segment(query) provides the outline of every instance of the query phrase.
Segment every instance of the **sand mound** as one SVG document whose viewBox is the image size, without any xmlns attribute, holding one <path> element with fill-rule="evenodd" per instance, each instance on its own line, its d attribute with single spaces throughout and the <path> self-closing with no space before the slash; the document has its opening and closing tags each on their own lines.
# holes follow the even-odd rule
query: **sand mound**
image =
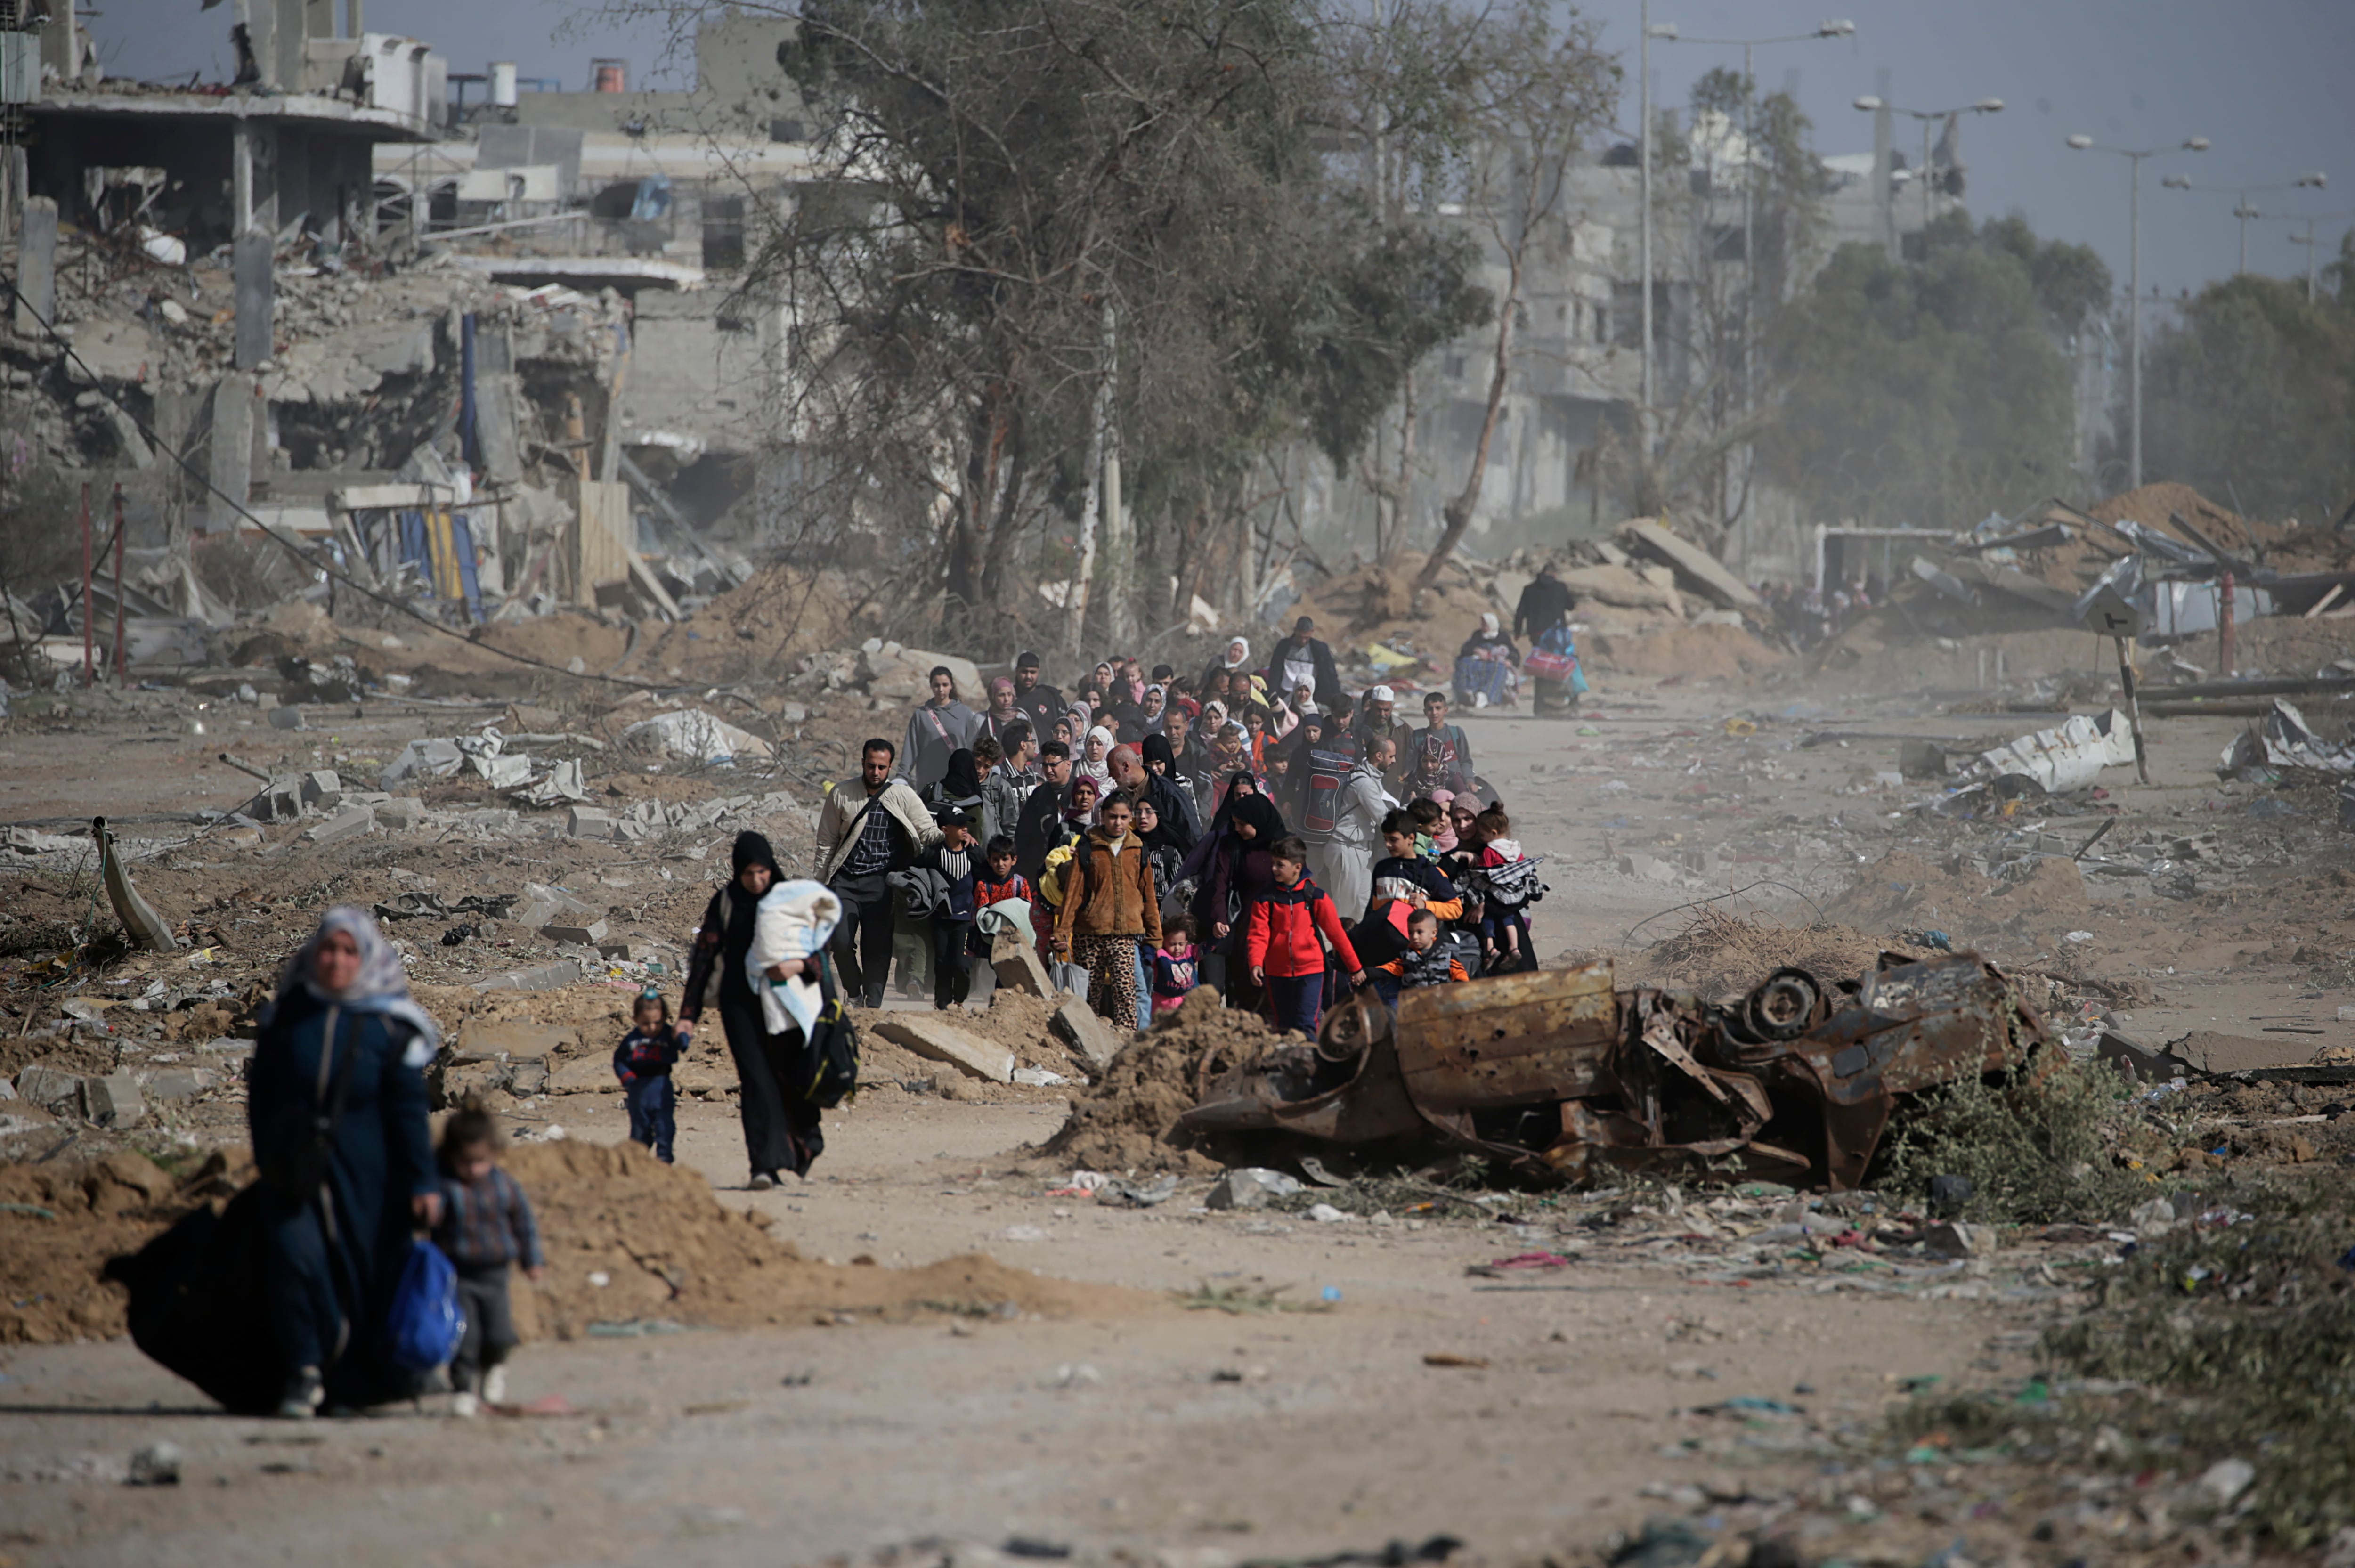
<svg viewBox="0 0 2355 1568">
<path fill-rule="evenodd" d="M 907 1270 L 813 1263 L 769 1231 L 767 1219 L 726 1207 L 699 1176 L 659 1162 L 637 1144 L 597 1145 L 568 1141 L 514 1148 L 506 1163 L 533 1200 L 549 1266 L 537 1285 L 518 1279 L 514 1291 L 518 1330 L 527 1338 L 573 1338 L 596 1322 L 661 1318 L 716 1328 L 831 1321 L 840 1313 L 897 1320 L 928 1313 L 1098 1315 L 1137 1310 L 1146 1298 L 1122 1289 L 1058 1281 L 1002 1265 L 984 1254 L 966 1254 Z"/>
<path fill-rule="evenodd" d="M 108 1257 L 132 1251 L 206 1198 L 233 1189 L 229 1158 L 217 1154 L 185 1181 L 136 1154 L 124 1151 L 95 1163 L 75 1166 L 15 1165 L 0 1168 L 0 1345 L 59 1343 L 118 1336 L 125 1331 L 126 1291 L 100 1276 Z"/>
<path fill-rule="evenodd" d="M 1220 1168 L 1208 1157 L 1169 1141 L 1177 1118 L 1195 1104 L 1195 1086 L 1204 1061 L 1214 1054 L 1249 1058 L 1277 1040 L 1256 1015 L 1225 1008 L 1219 994 L 1204 987 L 1194 992 L 1174 1019 L 1119 1051 L 1098 1083 L 1073 1099 L 1071 1116 L 1039 1152 L 1083 1168 L 1115 1174 L 1160 1171 L 1209 1172 Z"/>
<path fill-rule="evenodd" d="M 538 1285 L 517 1277 L 513 1290 L 518 1329 L 526 1339 L 577 1337 L 595 1322 L 655 1318 L 722 1328 L 836 1320 L 840 1314 L 899 1321 L 926 1314 L 1100 1316 L 1139 1311 L 1150 1298 L 1128 1290 L 1055 1280 L 1003 1265 L 984 1254 L 962 1254 L 911 1270 L 813 1263 L 768 1231 L 767 1221 L 722 1205 L 701 1177 L 660 1163 L 640 1146 L 567 1142 L 515 1147 L 506 1162 L 533 1200 L 549 1266 Z M 0 1345 L 108 1338 L 125 1332 L 125 1291 L 100 1276 L 107 1258 L 135 1250 L 197 1204 L 229 1196 L 250 1174 L 241 1159 L 217 1153 L 185 1180 L 128 1152 L 84 1167 L 0 1167 Z"/>
<path fill-rule="evenodd" d="M 1879 954 L 1886 949 L 1919 957 L 1923 952 L 1895 941 L 1881 942 L 1844 925 L 1783 926 L 1704 906 L 1682 930 L 1618 965 L 1624 979 L 1661 988 L 1689 988 L 1710 999 L 1746 993 L 1779 966 L 1805 968 L 1828 983 L 1859 979 L 1874 967 Z"/>
</svg>

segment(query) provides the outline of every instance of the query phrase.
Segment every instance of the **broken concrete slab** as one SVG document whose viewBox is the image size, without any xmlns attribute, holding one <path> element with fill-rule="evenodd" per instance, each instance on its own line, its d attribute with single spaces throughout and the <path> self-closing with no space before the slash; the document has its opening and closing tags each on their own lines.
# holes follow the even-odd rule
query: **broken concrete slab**
<svg viewBox="0 0 2355 1568">
<path fill-rule="evenodd" d="M 545 1091 L 551 1093 L 620 1093 L 620 1083 L 608 1057 L 593 1055 L 566 1062 L 545 1074 Z"/>
<path fill-rule="evenodd" d="M 82 1083 L 85 1119 L 102 1128 L 126 1128 L 135 1125 L 145 1116 L 145 1104 L 136 1079 L 130 1072 L 121 1072 L 85 1078 Z"/>
<path fill-rule="evenodd" d="M 599 808 L 575 805 L 568 810 L 565 827 L 570 837 L 597 840 L 611 840 L 614 836 L 614 817 L 611 812 Z"/>
<path fill-rule="evenodd" d="M 303 804 L 325 813 L 334 811 L 342 802 L 345 788 L 338 773 L 331 769 L 308 770 L 301 774 L 299 782 L 300 797 Z"/>
<path fill-rule="evenodd" d="M 342 807 L 305 830 L 302 836 L 306 841 L 325 845 L 361 837 L 375 829 L 376 820 L 373 808 L 363 804 Z"/>
<path fill-rule="evenodd" d="M 1117 1053 L 1128 1030 L 1116 1030 L 1090 1008 L 1084 1000 L 1074 997 L 1056 1008 L 1050 1020 L 1052 1030 L 1074 1049 L 1096 1072 L 1101 1072 Z"/>
<path fill-rule="evenodd" d="M 544 1061 L 580 1040 L 578 1029 L 540 1025 L 527 1020 L 506 1021 L 467 1025 L 453 1043 L 452 1061 L 462 1063 L 486 1060 Z"/>
<path fill-rule="evenodd" d="M 1653 518 L 1630 520 L 1617 530 L 1617 541 L 1636 555 L 1661 561 L 1676 571 L 1679 588 L 1700 594 L 1721 608 L 1742 610 L 1763 610 L 1763 603 L 1748 585 L 1700 548 L 1678 536 Z"/>
<path fill-rule="evenodd" d="M 559 989 L 579 980 L 582 973 L 581 965 L 575 960 L 564 960 L 553 964 L 504 973 L 475 984 L 472 988 L 479 994 L 497 990 L 517 990 L 531 992 Z"/>
<path fill-rule="evenodd" d="M 900 1045 L 921 1056 L 954 1066 L 970 1076 L 993 1083 L 1010 1083 L 1016 1061 L 1011 1051 L 979 1038 L 937 1014 L 895 1013 L 883 1015 L 870 1027 L 879 1037 Z"/>
<path fill-rule="evenodd" d="M 69 1071 L 37 1062 L 25 1068 L 17 1075 L 15 1082 L 17 1096 L 27 1103 L 56 1114 L 80 1115 L 82 1100 L 82 1076 Z"/>
<path fill-rule="evenodd" d="M 272 729 L 281 731 L 299 731 L 308 729 L 301 707 L 282 707 L 269 710 L 266 720 Z"/>
<path fill-rule="evenodd" d="M 147 1097 L 159 1103 L 167 1103 L 193 1099 L 218 1083 L 218 1074 L 206 1068 L 160 1070 L 146 1075 L 143 1087 Z"/>
<path fill-rule="evenodd" d="M 540 934 L 549 940 L 573 945 L 592 946 L 602 942 L 609 930 L 604 920 L 596 920 L 584 924 L 549 923 L 538 928 Z"/>
<path fill-rule="evenodd" d="M 377 825 L 391 830 L 406 831 L 422 827 L 427 821 L 428 810 L 421 799 L 414 796 L 391 796 L 372 805 Z"/>
<path fill-rule="evenodd" d="M 1287 1174 L 1263 1168 L 1239 1168 L 1225 1172 L 1204 1199 L 1205 1207 L 1214 1210 L 1242 1210 L 1264 1208 L 1272 1198 L 1294 1196 L 1302 1190 L 1302 1183 Z"/>
<path fill-rule="evenodd" d="M 1050 998 L 1056 992 L 1032 942 L 1016 933 L 1005 933 L 993 939 L 989 962 L 998 985 L 1009 990 Z"/>
</svg>

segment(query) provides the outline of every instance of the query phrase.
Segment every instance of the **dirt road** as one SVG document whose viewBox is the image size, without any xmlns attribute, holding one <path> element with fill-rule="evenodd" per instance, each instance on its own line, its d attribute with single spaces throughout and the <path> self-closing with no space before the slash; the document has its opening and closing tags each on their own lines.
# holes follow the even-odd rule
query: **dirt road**
<svg viewBox="0 0 2355 1568">
<path fill-rule="evenodd" d="M 559 1397 L 569 1413 L 461 1424 L 427 1410 L 300 1427 L 222 1417 L 122 1340 L 0 1350 L 0 1560 L 28 1564 L 191 1562 L 811 1563 L 937 1535 L 998 1545 L 1017 1537 L 1187 1568 L 1455 1534 L 1499 1563 L 1584 1547 L 1669 1505 L 1851 1484 L 1822 1435 L 1871 1427 L 1906 1381 L 2003 1369 L 2061 1292 L 2040 1253 L 1956 1266 L 1932 1281 L 1779 1262 L 1730 1269 L 1727 1248 L 1773 1221 L 1775 1200 L 1714 1200 L 1623 1215 L 1609 1198 L 1529 1200 L 1499 1220 L 1207 1213 L 1198 1182 L 1165 1208 L 1136 1212 L 1047 1194 L 1051 1180 L 1016 1164 L 1062 1119 L 1055 1091 L 1009 1090 L 975 1104 L 880 1092 L 829 1123 L 829 1153 L 808 1185 L 750 1195 L 725 1102 L 686 1106 L 680 1155 L 735 1203 L 763 1208 L 808 1255 L 894 1266 L 974 1250 L 1054 1276 L 1134 1288 L 1133 1309 L 1084 1319 L 963 1319 L 590 1339 L 527 1347 L 513 1375 L 519 1403 Z M 2017 733 L 2011 716 L 1918 718 L 1892 701 L 1810 707 L 1675 688 L 1608 697 L 1580 724 L 1468 719 L 1482 771 L 1503 790 L 1529 847 L 1550 857 L 1539 951 L 1634 951 L 1678 927 L 1678 907 L 1741 886 L 1744 906 L 1806 914 L 1843 896 L 1890 850 L 1985 855 L 2009 836 L 2091 834 L 2099 818 L 1944 826 L 1903 811 L 1892 734 Z M 2317 954 L 2350 945 L 2345 898 L 2311 886 L 2332 862 L 2295 834 L 2321 825 L 2248 820 L 2257 791 L 2218 784 L 2211 760 L 2237 724 L 2174 720 L 2158 728 L 2155 787 L 2110 784 L 2129 819 L 2114 835 L 2224 826 L 2250 866 L 2204 906 L 2092 887 L 2056 908 L 1976 906 L 1996 956 L 2112 987 L 2108 1019 L 2160 1039 L 2191 1027 L 2280 1043 L 2284 1061 L 2350 1035 Z M 171 774 L 215 739 L 171 736 L 159 720 L 152 754 L 109 729 L 6 741 L 8 813 L 25 818 L 87 813 L 92 777 L 119 811 L 133 804 L 133 774 Z M 89 1478 L 159 1439 L 186 1450 L 180 1486 L 141 1489 Z M 614 1096 L 585 1093 L 539 1105 L 572 1139 L 617 1140 L 624 1125 Z M 404 851 L 376 838 L 345 857 L 337 897 L 390 897 Z M 1323 1311 L 1187 1311 L 1178 1295 L 1208 1287 Z M 1530 1250 L 1562 1253 L 1567 1267 L 1486 1277 L 1465 1270 Z M 1738 1418 L 1740 1398 L 1793 1407 L 1808 1441 Z M 587 853 L 556 844 L 508 873 L 554 876 Z M 429 727 L 412 718 L 368 732 L 376 752 Z M 2264 1035 L 2268 1018 L 2308 1019 L 2325 1034 Z M 2254 891 L 2264 879 L 2307 892 L 2267 906 Z M 1924 906 L 1907 924 L 1955 923 L 1955 913 Z M 311 736 L 270 739 L 297 763 Z M 216 806 L 243 792 L 220 768 Z"/>
</svg>

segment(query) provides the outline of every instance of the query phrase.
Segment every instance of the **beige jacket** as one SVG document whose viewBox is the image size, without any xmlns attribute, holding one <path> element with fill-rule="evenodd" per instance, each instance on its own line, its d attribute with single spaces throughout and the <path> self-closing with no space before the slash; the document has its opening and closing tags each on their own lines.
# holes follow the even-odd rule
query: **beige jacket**
<svg viewBox="0 0 2355 1568">
<path fill-rule="evenodd" d="M 813 875 L 819 882 L 828 881 L 847 855 L 855 837 L 849 827 L 868 800 L 862 779 L 852 777 L 828 792 L 820 813 L 813 858 Z M 943 837 L 914 789 L 903 778 L 890 779 L 875 801 L 873 809 L 895 817 L 914 852 L 919 853 L 942 840 Z"/>
</svg>

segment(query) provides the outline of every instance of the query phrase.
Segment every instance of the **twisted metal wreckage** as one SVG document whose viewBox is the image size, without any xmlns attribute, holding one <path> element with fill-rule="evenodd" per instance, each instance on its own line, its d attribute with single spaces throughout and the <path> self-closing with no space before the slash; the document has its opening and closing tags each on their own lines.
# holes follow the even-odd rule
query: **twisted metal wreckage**
<svg viewBox="0 0 2355 1568">
<path fill-rule="evenodd" d="M 1849 1189 L 1860 1185 L 1894 1114 L 1918 1093 L 1975 1074 L 2039 1072 L 2058 1057 L 2043 1023 L 2006 976 L 1974 953 L 1914 961 L 1889 953 L 1861 980 L 1828 986 L 1806 969 L 1778 968 L 1738 1004 L 1707 1004 L 1688 994 L 1615 987 L 1611 962 L 1407 991 L 1394 1012 L 1367 993 L 1333 1010 L 1314 1046 L 1289 1046 L 1248 1061 L 1216 1056 L 1202 1063 L 1195 1105 L 1177 1124 L 1191 1138 L 1277 1131 L 1342 1144 L 1436 1140 L 1494 1157 L 1525 1176 L 1575 1182 L 1617 1171 L 1732 1172 Z"/>
</svg>

